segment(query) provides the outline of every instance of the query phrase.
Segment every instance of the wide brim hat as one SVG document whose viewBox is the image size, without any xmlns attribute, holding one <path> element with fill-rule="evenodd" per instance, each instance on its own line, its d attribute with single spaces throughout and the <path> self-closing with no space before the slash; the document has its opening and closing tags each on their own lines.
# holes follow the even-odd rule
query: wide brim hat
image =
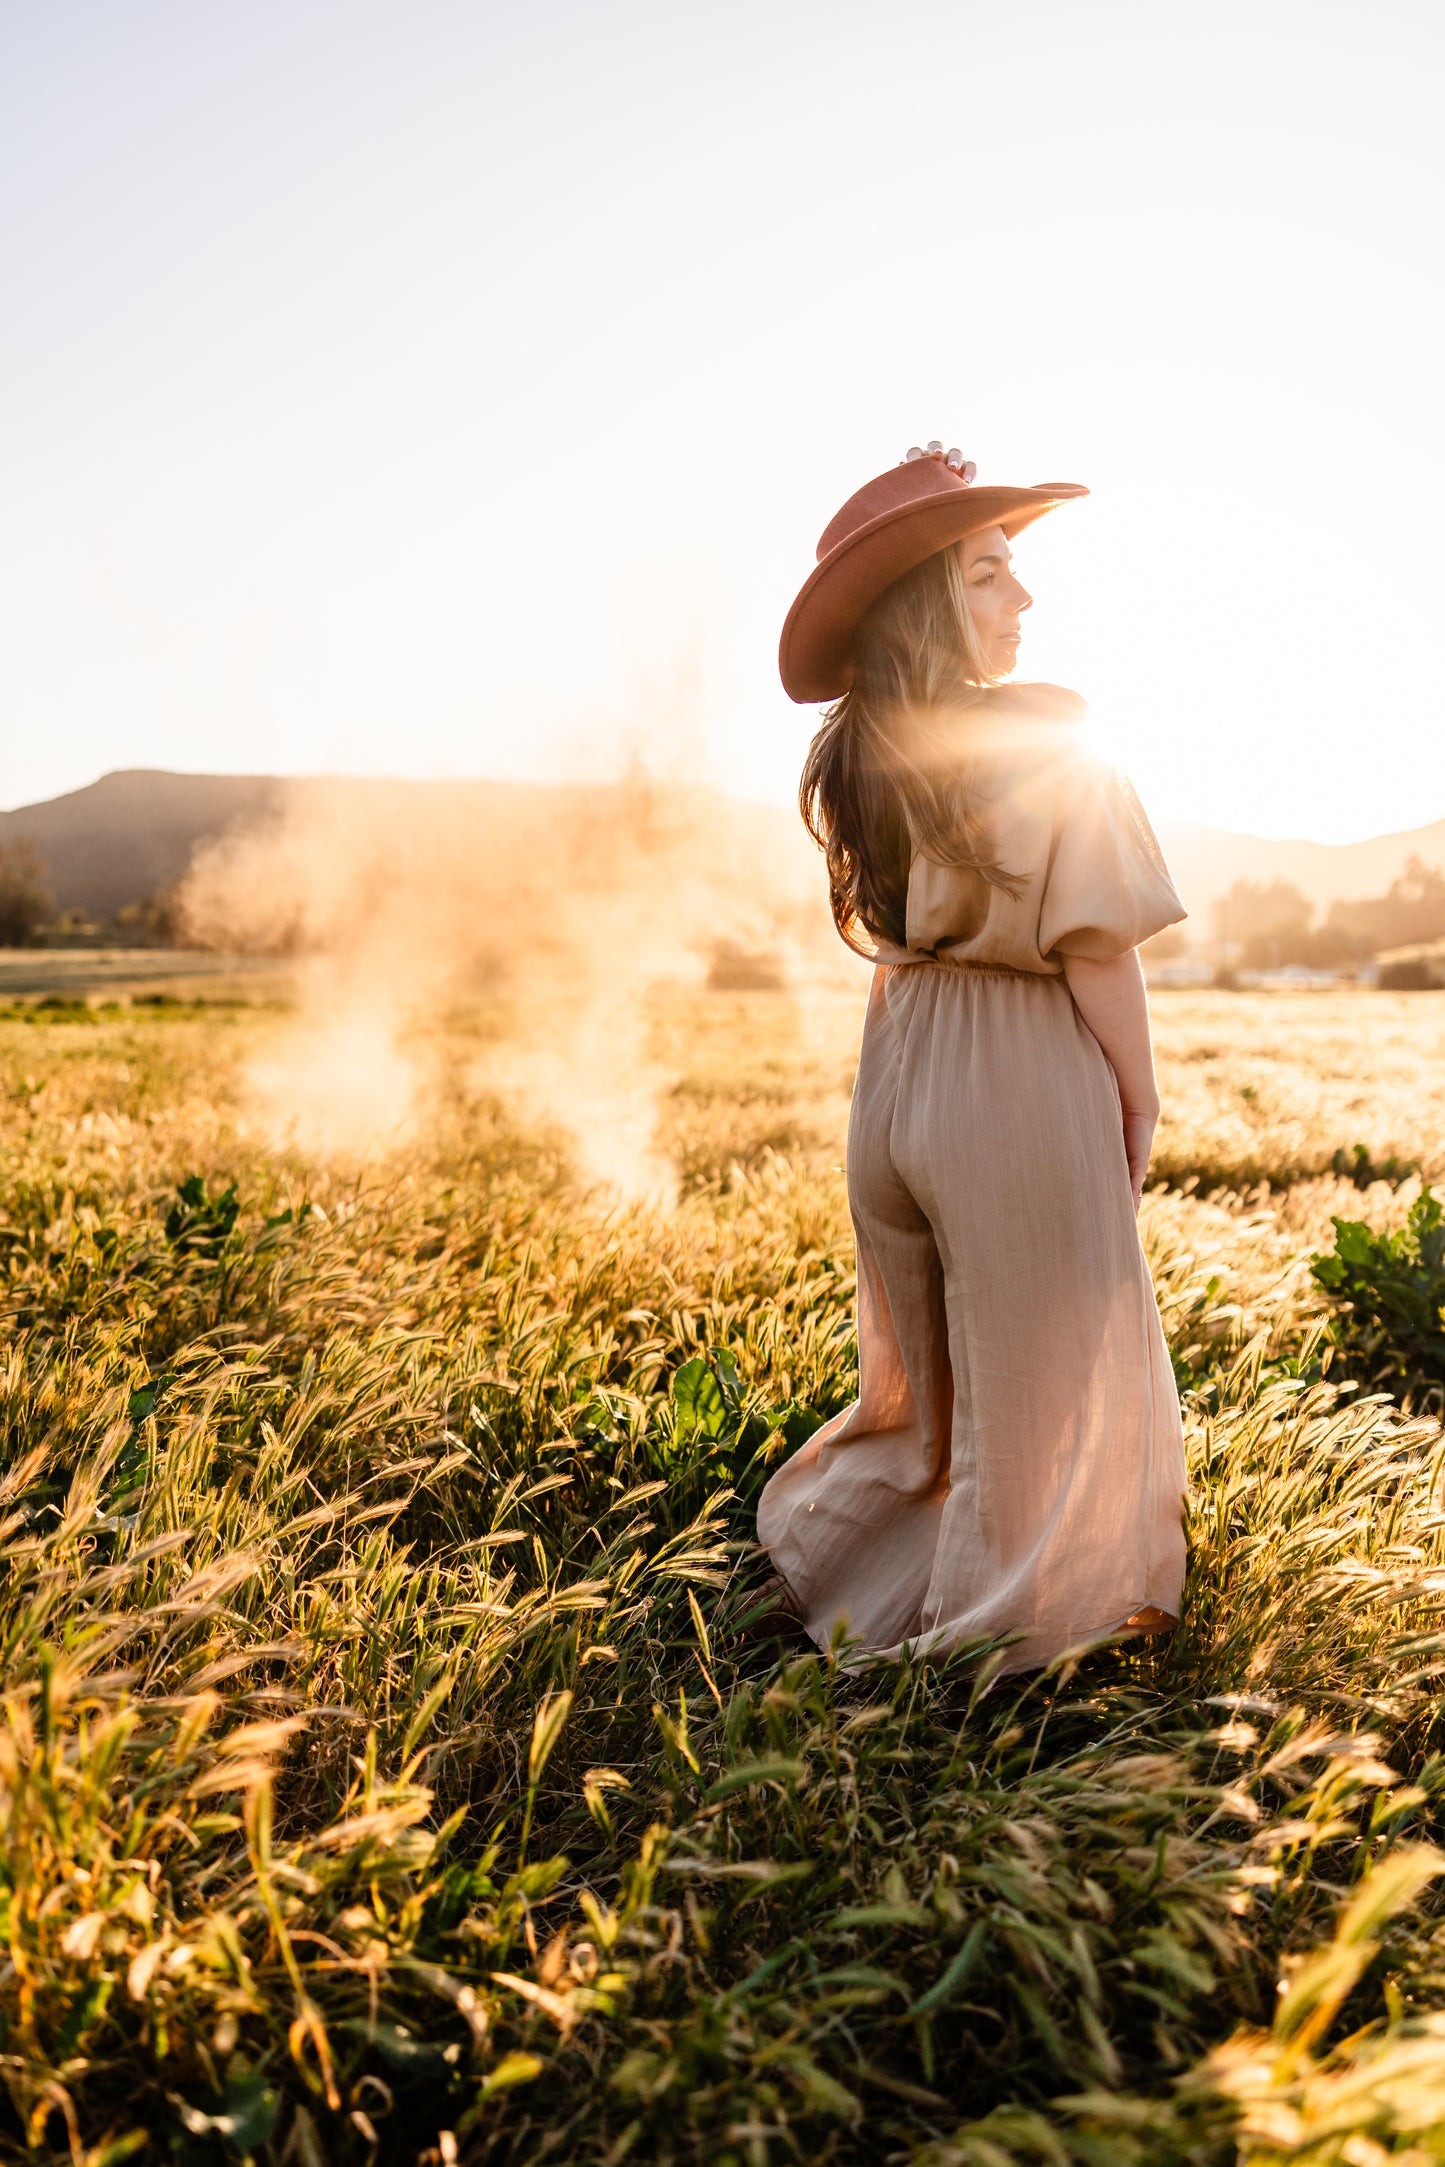
<svg viewBox="0 0 1445 2167">
<path fill-rule="evenodd" d="M 785 690 L 798 704 L 839 699 L 852 682 L 852 641 L 860 619 L 888 586 L 922 561 L 979 530 L 996 525 L 1010 538 L 1061 503 L 1090 493 L 1081 484 L 1046 483 L 1029 486 L 975 485 L 975 465 L 933 443 L 925 453 L 916 448 L 901 462 L 862 486 L 841 508 L 819 539 L 817 564 L 788 612 L 780 641 L 779 668 Z"/>
</svg>

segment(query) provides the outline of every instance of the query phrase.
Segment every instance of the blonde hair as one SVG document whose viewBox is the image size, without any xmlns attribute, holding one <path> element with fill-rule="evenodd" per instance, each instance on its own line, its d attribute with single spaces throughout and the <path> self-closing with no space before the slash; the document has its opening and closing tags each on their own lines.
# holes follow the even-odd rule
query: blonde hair
<svg viewBox="0 0 1445 2167">
<path fill-rule="evenodd" d="M 991 883 L 1016 893 L 1019 883 L 991 857 L 958 725 L 1004 675 L 992 669 L 967 604 L 962 542 L 930 556 L 882 592 L 861 620 L 855 634 L 851 688 L 828 710 L 809 750 L 800 785 L 799 806 L 807 828 L 826 855 L 833 920 L 844 941 L 861 956 L 873 953 L 858 936 L 905 946 L 908 873 L 915 851 L 943 864 L 969 866 Z"/>
</svg>

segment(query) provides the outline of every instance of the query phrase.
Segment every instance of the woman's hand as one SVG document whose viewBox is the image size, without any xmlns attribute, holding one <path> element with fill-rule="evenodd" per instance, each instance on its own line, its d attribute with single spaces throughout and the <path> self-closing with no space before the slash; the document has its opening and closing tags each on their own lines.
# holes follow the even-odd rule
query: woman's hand
<svg viewBox="0 0 1445 2167">
<path fill-rule="evenodd" d="M 1132 1194 L 1136 1211 L 1140 1205 L 1143 1186 L 1147 1175 L 1158 1110 L 1124 1108 L 1123 1114 L 1123 1133 Z"/>
<path fill-rule="evenodd" d="M 1078 1010 L 1099 1043 L 1114 1072 L 1119 1089 L 1128 1172 L 1136 1210 L 1141 1199 L 1159 1107 L 1150 1038 L 1146 988 L 1137 951 L 1131 950 L 1105 962 L 1064 955 L 1065 978 Z"/>
</svg>

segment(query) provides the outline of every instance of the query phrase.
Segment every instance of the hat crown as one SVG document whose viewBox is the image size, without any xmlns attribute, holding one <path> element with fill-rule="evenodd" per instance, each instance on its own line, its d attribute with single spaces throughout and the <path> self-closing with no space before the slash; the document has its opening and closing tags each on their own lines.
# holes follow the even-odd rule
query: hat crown
<svg viewBox="0 0 1445 2167">
<path fill-rule="evenodd" d="M 931 457 L 901 462 L 865 484 L 847 500 L 825 529 L 819 541 L 816 554 L 819 561 L 859 529 L 880 516 L 895 515 L 915 505 L 970 490 L 970 483 L 940 460 Z"/>
</svg>

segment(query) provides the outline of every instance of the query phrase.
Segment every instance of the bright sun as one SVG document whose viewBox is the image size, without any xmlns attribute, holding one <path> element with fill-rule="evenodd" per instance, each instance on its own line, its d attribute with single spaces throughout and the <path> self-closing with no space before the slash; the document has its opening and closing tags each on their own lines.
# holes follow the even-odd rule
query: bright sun
<svg viewBox="0 0 1445 2167">
<path fill-rule="evenodd" d="M 1088 752 L 1094 756 L 1118 764 L 1122 758 L 1120 738 L 1107 710 L 1101 710 L 1090 705 L 1080 725 L 1081 737 Z"/>
</svg>

